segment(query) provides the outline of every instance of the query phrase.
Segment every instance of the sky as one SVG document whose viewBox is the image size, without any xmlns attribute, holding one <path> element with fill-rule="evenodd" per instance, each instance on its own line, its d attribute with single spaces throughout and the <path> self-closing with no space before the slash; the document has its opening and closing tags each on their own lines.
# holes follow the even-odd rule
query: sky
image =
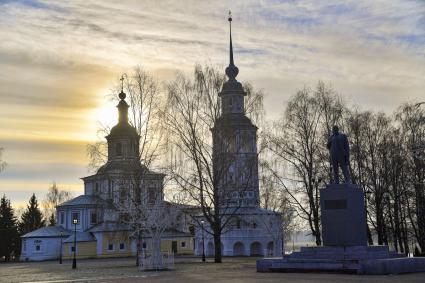
<svg viewBox="0 0 425 283">
<path fill-rule="evenodd" d="M 9 165 L 0 174 L 0 195 L 6 194 L 16 208 L 24 206 L 33 192 L 42 199 L 53 181 L 76 196 L 83 193 L 83 183 L 80 178 L 89 175 L 86 145 L 96 140 L 99 123 L 113 125 L 117 117 L 115 106 L 107 97 L 121 74 L 140 64 L 160 81 L 172 80 L 177 70 L 190 75 L 196 63 L 207 63 L 223 67 L 228 64 L 228 9 L 232 10 L 233 18 L 232 26 L 235 63 L 240 69 L 238 80 L 249 82 L 266 93 L 265 110 L 269 118 L 277 117 L 283 110 L 288 99 L 304 86 L 314 87 L 320 79 L 330 85 L 349 103 L 364 109 L 391 113 L 400 103 L 425 100 L 425 1 L 401 0 L 397 1 L 367 0 L 339 1 L 325 0 L 295 1 L 248 0 L 232 1 L 161 1 L 122 0 L 118 1 L 94 0 L 86 1 L 0 0 L 0 147 L 4 147 L 3 158 Z"/>
</svg>

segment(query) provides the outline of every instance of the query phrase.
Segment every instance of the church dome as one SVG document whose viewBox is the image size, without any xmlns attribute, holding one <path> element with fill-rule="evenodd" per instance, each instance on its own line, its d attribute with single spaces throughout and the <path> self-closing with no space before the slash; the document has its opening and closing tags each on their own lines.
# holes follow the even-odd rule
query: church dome
<svg viewBox="0 0 425 283">
<path fill-rule="evenodd" d="M 108 137 L 119 136 L 132 136 L 137 137 L 138 135 L 138 134 L 135 128 L 128 123 L 119 123 L 112 128 Z"/>
<path fill-rule="evenodd" d="M 148 172 L 148 170 L 145 166 L 141 164 L 139 160 L 132 160 L 134 161 L 126 160 L 112 160 L 114 161 L 109 161 L 98 169 L 97 174 L 113 173 L 113 172 L 117 173 L 118 172 L 132 173 L 139 172 L 144 173 Z"/>
</svg>

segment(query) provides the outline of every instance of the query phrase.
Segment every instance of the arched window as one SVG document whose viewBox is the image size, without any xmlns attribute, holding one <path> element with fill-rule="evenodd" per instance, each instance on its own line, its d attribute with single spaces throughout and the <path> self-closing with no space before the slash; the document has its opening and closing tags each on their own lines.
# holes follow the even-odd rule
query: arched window
<svg viewBox="0 0 425 283">
<path fill-rule="evenodd" d="M 236 227 L 237 229 L 241 229 L 241 221 L 242 220 L 238 219 L 236 221 Z"/>
<path fill-rule="evenodd" d="M 240 150 L 243 152 L 248 152 L 252 151 L 252 143 L 251 134 L 248 132 L 242 132 L 240 136 L 241 141 L 240 142 Z"/>
<path fill-rule="evenodd" d="M 122 154 L 122 145 L 121 143 L 117 143 L 116 146 L 116 154 L 117 156 L 121 156 Z"/>
</svg>

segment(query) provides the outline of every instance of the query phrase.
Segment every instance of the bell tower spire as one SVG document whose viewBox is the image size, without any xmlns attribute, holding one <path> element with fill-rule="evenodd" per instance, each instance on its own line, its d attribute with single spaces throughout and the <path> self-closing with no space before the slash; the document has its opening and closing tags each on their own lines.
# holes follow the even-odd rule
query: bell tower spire
<svg viewBox="0 0 425 283">
<path fill-rule="evenodd" d="M 219 94 L 222 100 L 222 114 L 244 114 L 244 97 L 246 94 L 243 88 L 241 83 L 236 80 L 239 71 L 238 67 L 234 64 L 233 44 L 232 39 L 232 15 L 230 10 L 229 12 L 228 20 L 229 24 L 229 65 L 226 67 L 225 72 L 228 78 L 228 80 L 223 85 L 222 91 Z"/>
<path fill-rule="evenodd" d="M 230 9 L 229 12 L 229 17 L 228 17 L 230 32 L 230 50 L 229 48 L 230 52 L 230 65 L 234 65 L 233 54 L 232 37 L 232 28 L 231 30 L 232 16 Z"/>
<path fill-rule="evenodd" d="M 229 53 L 229 66 L 225 69 L 227 77 L 228 75 L 229 80 L 236 80 L 236 76 L 237 76 L 239 71 L 237 67 L 235 66 L 234 61 L 233 51 L 232 36 L 232 15 L 230 10 L 229 12 L 228 20 L 229 22 L 229 32 L 230 36 Z"/>
</svg>

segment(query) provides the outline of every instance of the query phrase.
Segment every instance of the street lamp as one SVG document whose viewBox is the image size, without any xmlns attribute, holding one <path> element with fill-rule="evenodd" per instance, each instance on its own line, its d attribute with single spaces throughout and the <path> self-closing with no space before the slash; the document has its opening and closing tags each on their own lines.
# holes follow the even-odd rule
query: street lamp
<svg viewBox="0 0 425 283">
<path fill-rule="evenodd" d="M 62 255 L 63 239 L 63 231 L 61 231 L 60 234 L 60 242 L 61 240 L 60 245 L 60 251 L 59 260 L 59 264 L 62 264 Z"/>
<path fill-rule="evenodd" d="M 76 228 L 78 221 L 78 219 L 73 219 L 74 229 L 74 251 L 73 258 L 72 269 L 76 269 Z"/>
<path fill-rule="evenodd" d="M 199 222 L 201 223 L 202 235 L 202 262 L 203 262 L 207 261 L 205 259 L 205 246 L 204 231 L 204 221 L 202 220 Z"/>
</svg>

